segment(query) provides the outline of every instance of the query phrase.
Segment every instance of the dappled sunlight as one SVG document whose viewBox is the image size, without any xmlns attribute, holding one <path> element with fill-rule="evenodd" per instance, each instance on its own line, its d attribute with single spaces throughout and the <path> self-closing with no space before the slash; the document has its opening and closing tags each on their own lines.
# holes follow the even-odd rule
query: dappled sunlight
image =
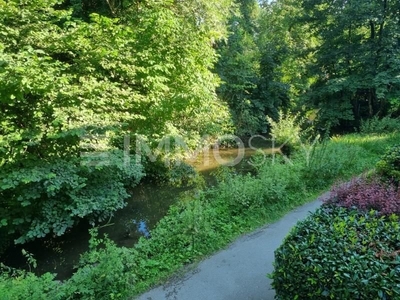
<svg viewBox="0 0 400 300">
<path fill-rule="evenodd" d="M 392 134 L 372 134 L 366 135 L 354 134 L 350 134 L 342 136 L 335 136 L 330 139 L 335 142 L 341 142 L 341 143 L 345 142 L 359 144 L 370 142 L 376 143 L 380 141 L 386 141 L 386 140 L 391 138 L 396 134 L 400 137 L 400 133 L 394 133 Z"/>
<path fill-rule="evenodd" d="M 222 166 L 233 166 L 239 168 L 244 166 L 249 165 L 249 158 L 256 154 L 265 156 L 280 153 L 280 148 L 272 148 L 268 147 L 255 149 L 246 147 L 246 148 L 239 149 L 235 148 L 231 149 L 217 149 L 219 150 L 212 149 L 205 151 L 201 153 L 194 159 L 186 159 L 185 162 L 193 166 L 197 171 L 201 172 L 207 172 L 215 170 Z"/>
<path fill-rule="evenodd" d="M 0 0 L 0 256 L 0 272 L 4 263 L 21 269 L 0 273 L 0 298 L 25 299 L 35 291 L 35 299 L 77 298 L 86 299 L 126 299 L 163 279 L 179 268 L 219 249 L 238 235 L 276 218 L 338 180 L 344 180 L 373 168 L 388 146 L 400 143 L 400 81 L 397 76 L 400 65 L 398 42 L 398 1 L 361 1 L 359 6 L 350 1 L 327 1 L 323 6 L 312 0 L 241 1 L 227 0 L 150 1 L 134 0 L 40 0 L 36 1 Z M 332 133 L 354 133 L 330 138 Z M 36 277 L 46 271 L 59 274 Z"/>
</svg>

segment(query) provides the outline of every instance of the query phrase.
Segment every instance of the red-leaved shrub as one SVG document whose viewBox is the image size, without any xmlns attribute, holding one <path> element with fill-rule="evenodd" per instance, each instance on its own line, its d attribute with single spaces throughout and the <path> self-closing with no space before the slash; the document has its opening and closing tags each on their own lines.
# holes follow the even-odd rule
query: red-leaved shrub
<svg viewBox="0 0 400 300">
<path fill-rule="evenodd" d="M 388 215 L 394 213 L 400 215 L 400 189 L 393 184 L 389 183 L 385 183 L 376 178 L 369 179 L 361 178 L 356 178 L 348 183 L 334 186 L 331 191 L 331 197 L 324 202 L 327 204 L 333 204 L 349 208 L 355 207 L 362 211 L 366 211 L 373 209 L 384 215 Z"/>
</svg>

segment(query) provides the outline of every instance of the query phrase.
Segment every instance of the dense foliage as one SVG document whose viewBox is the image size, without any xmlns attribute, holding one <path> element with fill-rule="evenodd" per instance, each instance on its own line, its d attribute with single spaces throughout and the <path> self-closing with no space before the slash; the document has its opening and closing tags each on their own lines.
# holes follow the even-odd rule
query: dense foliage
<svg viewBox="0 0 400 300">
<path fill-rule="evenodd" d="M 393 145 L 397 137 L 400 110 L 399 1 L 374 1 L 281 0 L 273 1 L 239 0 L 184 0 L 0 0 L 0 253 L 13 241 L 21 243 L 48 235 L 61 235 L 82 219 L 95 223 L 111 217 L 115 211 L 124 207 L 129 188 L 137 184 L 147 174 L 179 184 L 198 180 L 193 168 L 179 164 L 178 159 L 190 150 L 209 145 L 212 139 L 232 133 L 240 135 L 267 132 L 282 146 L 286 144 L 296 151 L 289 157 L 271 158 L 273 165 L 260 163 L 267 155 L 260 155 L 253 158 L 255 176 L 219 173 L 220 185 L 208 191 L 200 191 L 182 204 L 172 208 L 168 216 L 162 220 L 149 241 L 143 239 L 134 250 L 117 248 L 111 241 L 94 238 L 91 252 L 82 259 L 82 266 L 69 282 L 55 285 L 50 274 L 38 278 L 29 273 L 11 271 L 11 282 L 5 274 L 0 276 L 0 295 L 14 299 L 30 297 L 41 299 L 46 295 L 50 298 L 124 298 L 133 284 L 137 291 L 182 265 L 222 245 L 234 236 L 267 218 L 274 208 L 286 210 L 301 202 L 310 193 L 328 186 L 332 181 L 368 170 L 387 145 Z M 392 148 L 377 167 L 382 176 L 398 179 L 398 148 Z M 330 128 L 352 130 L 360 125 L 360 133 L 374 133 L 369 136 L 351 135 L 320 143 L 320 134 L 328 136 Z M 305 126 L 310 128 L 307 137 L 300 132 Z"/>
<path fill-rule="evenodd" d="M 124 200 L 129 196 L 124 185 L 135 185 L 142 176 L 141 167 L 134 165 L 124 166 L 123 157 L 113 156 L 109 153 L 109 165 L 103 166 L 94 166 L 82 165 L 76 161 L 60 159 L 43 162 L 40 166 L 32 164 L 16 170 L 9 171 L 0 175 L 0 194 L 2 198 L 2 206 L 0 212 L 1 226 L 5 227 L 10 234 L 17 234 L 16 243 L 21 243 L 50 234 L 60 236 L 82 218 L 87 218 L 93 223 L 104 220 L 109 217 L 117 210 L 125 206 Z"/>
<path fill-rule="evenodd" d="M 384 183 L 379 177 L 374 177 L 372 178 L 360 178 L 354 179 L 348 183 L 336 186 L 332 189 L 331 196 L 327 203 L 349 208 L 357 207 L 359 210 L 367 212 L 371 210 L 374 210 L 383 215 L 400 214 L 400 192 L 396 186 L 390 183 Z"/>
<path fill-rule="evenodd" d="M 275 253 L 275 270 L 272 276 L 274 288 L 278 299 L 397 299 L 400 295 L 400 279 L 398 266 L 399 262 L 398 248 L 400 241 L 399 228 L 400 224 L 398 215 L 379 216 L 376 211 L 361 213 L 357 210 L 334 206 L 330 207 L 326 206 L 314 213 L 305 220 L 298 223 Z"/>
<path fill-rule="evenodd" d="M 400 297 L 399 251 L 400 237 L 399 231 L 400 195 L 399 187 L 388 180 L 388 177 L 379 177 L 375 174 L 367 177 L 356 178 L 349 182 L 335 186 L 332 190 L 330 197 L 319 210 L 312 214 L 305 220 L 298 223 L 275 252 L 274 272 L 270 276 L 273 280 L 272 285 L 276 291 L 276 299 L 303 299 L 307 298 L 318 299 L 332 298 L 349 299 L 396 299 Z M 396 146 L 389 151 L 378 164 L 378 168 L 395 152 Z M 385 172 L 397 168 L 396 164 L 385 164 Z"/>
<path fill-rule="evenodd" d="M 209 43 L 224 34 L 223 15 L 230 9 L 230 0 L 220 4 L 218 12 L 208 3 L 175 4 L 165 1 L 164 6 L 157 2 L 128 8 L 116 18 L 105 11 L 103 6 L 83 0 L 80 7 L 90 13 L 79 19 L 79 3 L 74 0 L 71 11 L 66 3 L 53 0 L 0 2 L 0 28 L 1 33 L 0 56 L 0 121 L 0 200 L 2 204 L 0 212 L 0 226 L 6 227 L 9 234 L 17 234 L 17 243 L 52 233 L 61 235 L 79 219 L 86 217 L 94 221 L 102 220 L 124 205 L 124 200 L 128 195 L 124 185 L 137 183 L 143 175 L 141 164 L 147 161 L 136 161 L 127 151 L 129 145 L 124 145 L 123 136 L 141 136 L 152 148 L 165 138 L 184 135 L 188 141 L 200 141 L 204 134 L 222 134 L 230 130 L 229 115 L 223 104 L 218 103 L 215 92 L 217 78 L 210 70 L 217 56 Z M 196 18 L 204 18 L 204 23 L 198 24 Z M 136 148 L 131 146 L 133 155 Z"/>
<path fill-rule="evenodd" d="M 267 128 L 266 115 L 277 118 L 279 108 L 287 107 L 289 102 L 288 92 L 289 86 L 281 82 L 279 67 L 280 58 L 278 56 L 282 49 L 276 49 L 274 41 L 269 40 L 269 24 L 264 24 L 262 20 L 265 16 L 256 0 L 239 1 L 240 14 L 232 16 L 229 21 L 230 36 L 227 40 L 219 42 L 217 46 L 220 57 L 215 69 L 223 81 L 217 91 L 219 96 L 228 103 L 236 129 L 237 134 L 253 134 L 261 131 L 265 132 Z"/>
<path fill-rule="evenodd" d="M 87 156 L 83 152 L 108 152 L 111 157 L 116 149 L 128 149 L 123 136 L 130 136 L 132 153 L 138 150 L 137 141 L 142 141 L 152 149 L 167 147 L 156 154 L 160 157 L 172 149 L 173 154 L 183 150 L 168 142 L 179 137 L 189 149 L 210 141 L 203 136 L 217 136 L 234 130 L 240 134 L 266 131 L 279 117 L 279 111 L 289 109 L 302 110 L 309 123 L 317 122 L 320 129 L 349 120 L 367 118 L 375 115 L 398 114 L 398 81 L 399 59 L 396 15 L 399 3 L 387 1 L 372 4 L 361 2 L 357 4 L 308 0 L 300 1 L 283 0 L 271 2 L 221 0 L 216 2 L 202 1 L 66 1 L 50 0 L 20 1 L 0 1 L 0 79 L 2 83 L 0 90 L 0 157 L 1 199 L 12 213 L 0 212 L 2 226 L 11 226 L 8 231 L 26 233 L 22 225 L 45 214 L 45 207 L 79 206 L 83 199 L 79 196 L 68 195 L 68 188 L 60 188 L 67 183 L 54 184 L 66 201 L 48 202 L 39 186 L 56 173 L 50 169 L 64 168 L 77 178 L 66 185 L 72 186 L 86 184 L 86 189 L 99 190 L 88 174 L 115 173 L 116 182 L 105 202 L 118 209 L 125 194 L 119 167 L 90 168 L 81 165 Z M 32 214 L 24 216 L 31 202 L 22 195 L 30 188 L 38 190 L 32 197 L 39 208 Z M 102 212 L 108 204 L 78 212 L 78 216 L 88 216 Z M 137 182 L 141 177 L 140 165 L 131 165 L 130 177 Z M 152 172 L 157 172 L 147 157 L 142 156 L 141 162 Z M 44 229 L 29 233 L 31 237 L 43 236 L 48 225 L 38 224 Z M 367 120 L 363 124 L 363 131 L 380 130 Z M 394 129 L 397 121 L 387 121 L 386 131 Z M 73 224 L 61 215 L 57 223 Z M 56 234 L 62 233 L 65 229 L 55 229 Z"/>
<path fill-rule="evenodd" d="M 382 158 L 377 164 L 377 172 L 388 180 L 391 180 L 398 184 L 399 184 L 400 180 L 400 145 L 396 145 L 386 151 Z"/>
<path fill-rule="evenodd" d="M 398 14 L 400 7 L 399 1 L 344 1 L 306 0 L 299 1 L 287 0 L 279 0 L 264 5 L 270 19 L 271 29 L 280 37 L 274 41 L 285 51 L 281 65 L 283 69 L 282 81 L 290 83 L 292 93 L 299 98 L 297 104 L 307 111 L 319 109 L 318 113 L 320 126 L 333 125 L 340 125 L 349 129 L 359 124 L 360 119 L 376 115 L 383 116 L 387 114 L 398 116 L 399 110 L 399 43 L 398 33 L 399 29 Z"/>
<path fill-rule="evenodd" d="M 260 2 L 247 0 L 239 1 L 241 14 L 232 16 L 229 23 L 231 34 L 227 40 L 218 44 L 219 59 L 216 70 L 223 81 L 218 91 L 220 97 L 229 104 L 238 132 L 249 133 L 266 129 L 265 114 L 277 119 L 279 109 L 295 108 L 304 112 L 311 122 L 315 122 L 321 130 L 331 125 L 341 129 L 350 130 L 359 126 L 361 120 L 373 117 L 398 116 L 400 111 L 399 93 L 400 83 L 398 75 L 400 68 L 398 31 L 399 31 L 398 13 L 400 5 L 397 1 L 366 1 L 350 2 L 346 1 L 306 0 L 298 1 L 290 0 L 264 1 Z"/>
<path fill-rule="evenodd" d="M 216 172 L 219 184 L 212 188 L 199 188 L 190 193 L 185 194 L 179 202 L 171 207 L 168 213 L 151 232 L 151 239 L 142 238 L 134 248 L 120 248 L 106 238 L 100 238 L 93 231 L 90 246 L 90 251 L 83 255 L 78 270 L 70 279 L 60 283 L 53 283 L 51 275 L 47 274 L 41 277 L 34 276 L 30 273 L 15 273 L 10 277 L 4 273 L 0 280 L 0 293 L 7 299 L 24 299 L 28 293 L 34 290 L 37 299 L 47 298 L 56 299 L 125 299 L 144 290 L 170 275 L 184 265 L 197 260 L 224 246 L 238 236 L 243 233 L 280 217 L 287 211 L 305 202 L 313 193 L 329 186 L 335 178 L 346 178 L 370 168 L 379 157 L 375 146 L 386 147 L 398 141 L 399 135 L 386 135 L 377 140 L 371 140 L 362 136 L 355 135 L 348 137 L 334 139 L 323 147 L 336 149 L 336 154 L 324 162 L 324 168 L 336 168 L 337 163 L 343 164 L 354 161 L 339 173 L 334 172 L 323 181 L 316 182 L 317 178 L 305 176 L 309 172 L 306 152 L 290 159 L 265 157 L 261 154 L 251 159 L 256 172 L 255 176 L 235 174 L 224 168 Z M 358 160 L 354 160 L 350 148 L 366 151 Z"/>
<path fill-rule="evenodd" d="M 387 116 L 386 116 L 382 118 L 374 117 L 370 119 L 362 120 L 361 119 L 360 131 L 363 133 L 367 134 L 371 134 L 388 133 L 398 131 L 400 130 L 400 120 L 397 118 L 391 118 Z"/>
</svg>

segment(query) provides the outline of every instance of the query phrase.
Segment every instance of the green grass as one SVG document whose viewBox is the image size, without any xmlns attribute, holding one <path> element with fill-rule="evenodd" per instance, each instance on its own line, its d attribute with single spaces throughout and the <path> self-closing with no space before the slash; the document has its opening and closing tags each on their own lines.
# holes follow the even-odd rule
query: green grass
<svg viewBox="0 0 400 300">
<path fill-rule="evenodd" d="M 187 265 L 198 261 L 225 247 L 239 236 L 266 224 L 272 223 L 293 209 L 316 198 L 321 192 L 326 191 L 334 181 L 345 180 L 372 169 L 379 158 L 389 146 L 395 144 L 400 138 L 400 134 L 372 135 L 361 135 L 353 134 L 340 137 L 334 137 L 329 142 L 318 145 L 314 150 L 306 147 L 288 160 L 279 157 L 274 160 L 270 157 L 258 168 L 256 175 L 245 174 L 241 175 L 234 174 L 225 169 L 220 170 L 218 177 L 219 184 L 212 188 L 198 188 L 171 207 L 167 215 L 161 220 L 153 231 L 151 239 L 142 238 L 134 248 L 130 249 L 116 247 L 111 241 L 93 238 L 91 251 L 83 256 L 81 266 L 75 275 L 61 285 L 52 285 L 50 290 L 42 290 L 48 299 L 125 299 L 141 293 L 153 286 L 162 282 Z M 0 281 L 0 294 L 6 295 L 12 292 L 11 280 L 1 276 Z M 28 283 L 36 282 L 38 285 L 46 281 L 33 281 L 30 276 Z M 22 275 L 19 280 L 19 288 L 23 279 Z M 12 294 L 14 299 L 19 299 L 16 295 Z"/>
</svg>

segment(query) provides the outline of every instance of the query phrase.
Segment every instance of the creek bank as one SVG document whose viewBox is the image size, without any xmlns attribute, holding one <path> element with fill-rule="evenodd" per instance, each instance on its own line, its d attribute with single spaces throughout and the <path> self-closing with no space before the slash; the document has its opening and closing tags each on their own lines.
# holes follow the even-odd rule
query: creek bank
<svg viewBox="0 0 400 300">
<path fill-rule="evenodd" d="M 153 228 L 157 223 L 167 212 L 170 206 L 176 202 L 182 193 L 189 191 L 193 188 L 189 186 L 176 187 L 167 185 L 162 185 L 149 181 L 144 181 L 130 191 L 132 197 L 127 200 L 127 206 L 116 212 L 113 218 L 102 224 L 98 224 L 100 235 L 105 234 L 119 246 L 132 247 L 141 236 L 149 237 Z M 72 276 L 82 253 L 88 250 L 89 230 L 93 226 L 82 220 L 79 224 L 60 237 L 48 237 L 21 245 L 15 245 L 8 248 L 0 260 L 6 265 L 17 268 L 30 270 L 39 276 L 47 272 L 58 274 L 56 279 L 65 280 Z M 246 173 L 255 170 L 251 164 L 251 157 L 257 153 L 265 155 L 272 153 L 270 141 L 266 137 L 257 136 L 251 140 L 249 139 L 243 141 L 243 148 L 215 148 L 203 151 L 193 159 L 186 161 L 202 175 L 208 185 L 216 185 L 216 180 L 212 173 L 222 165 L 229 166 L 233 165 L 238 173 Z M 37 262 L 36 268 L 28 264 L 26 258 L 22 253 L 22 249 L 33 255 Z M 239 157 L 242 157 L 239 161 L 234 161 Z"/>
</svg>

